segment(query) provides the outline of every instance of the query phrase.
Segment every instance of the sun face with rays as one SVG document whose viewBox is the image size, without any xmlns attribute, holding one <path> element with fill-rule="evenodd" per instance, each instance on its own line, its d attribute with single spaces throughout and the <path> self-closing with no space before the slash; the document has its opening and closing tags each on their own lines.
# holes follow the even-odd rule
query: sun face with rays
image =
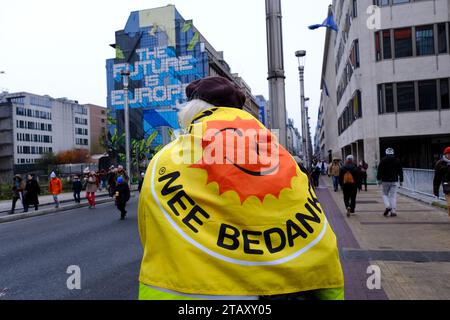
<svg viewBox="0 0 450 320">
<path fill-rule="evenodd" d="M 254 119 L 245 120 L 238 117 L 233 121 L 209 121 L 202 140 L 203 155 L 202 160 L 190 167 L 206 170 L 208 174 L 207 184 L 216 182 L 219 186 L 219 192 L 221 194 L 231 191 L 238 193 L 241 203 L 255 195 L 262 203 L 267 195 L 279 196 L 281 191 L 286 188 L 291 188 L 291 179 L 297 176 L 297 167 L 294 161 L 287 151 L 279 145 L 275 137 Z"/>
</svg>

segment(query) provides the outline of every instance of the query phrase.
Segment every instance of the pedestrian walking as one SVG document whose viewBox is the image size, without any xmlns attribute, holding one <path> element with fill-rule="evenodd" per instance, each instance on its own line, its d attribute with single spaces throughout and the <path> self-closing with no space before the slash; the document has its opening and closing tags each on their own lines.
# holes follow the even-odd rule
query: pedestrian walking
<svg viewBox="0 0 450 320">
<path fill-rule="evenodd" d="M 81 198 L 82 184 L 79 176 L 74 176 L 73 179 L 72 184 L 73 196 L 76 203 L 80 204 L 81 202 Z"/>
<path fill-rule="evenodd" d="M 387 148 L 385 152 L 386 156 L 380 161 L 378 168 L 377 179 L 382 186 L 383 200 L 386 208 L 384 214 L 385 217 L 391 216 L 392 218 L 397 216 L 396 208 L 397 210 L 397 194 L 399 182 L 401 187 L 403 184 L 403 179 L 404 179 L 402 166 L 400 161 L 395 155 L 395 150 L 392 148 Z"/>
<path fill-rule="evenodd" d="M 315 188 L 319 187 L 319 184 L 321 172 L 321 167 L 318 165 L 317 165 L 313 167 L 312 175 L 311 173 L 313 179 L 313 183 Z"/>
<path fill-rule="evenodd" d="M 303 170 L 299 168 L 294 159 L 269 130 L 263 127 L 256 118 L 244 110 L 246 95 L 240 88 L 223 77 L 208 77 L 193 82 L 186 89 L 187 103 L 179 113 L 180 125 L 187 135 L 178 138 L 168 147 L 163 148 L 153 159 L 146 174 L 145 183 L 153 188 L 142 188 L 139 204 L 139 227 L 143 252 L 139 282 L 139 300 L 196 299 L 253 299 L 275 300 L 294 296 L 304 299 L 344 299 L 344 279 L 335 234 L 327 225 L 318 199 Z M 272 162 L 263 164 L 259 151 L 268 140 L 252 135 L 251 140 L 241 144 L 226 144 L 224 154 L 242 153 L 244 160 L 237 163 L 230 161 L 201 161 L 197 164 L 176 161 L 174 154 L 194 155 L 191 145 L 184 142 L 204 132 L 205 137 L 210 135 L 208 128 L 212 128 L 216 137 L 239 139 L 240 135 L 249 136 L 246 130 L 258 130 L 274 143 L 271 147 L 277 149 L 277 158 Z M 295 258 L 306 246 L 309 250 L 301 259 Z M 318 237 L 306 235 L 314 232 L 321 238 L 320 245 L 314 245 Z M 211 189 L 206 180 L 213 181 L 218 186 Z M 180 272 L 180 262 L 187 267 Z M 205 143 L 203 148 L 211 148 Z M 256 163 L 249 159 L 257 159 Z"/>
<path fill-rule="evenodd" d="M 130 198 L 130 191 L 128 183 L 126 183 L 124 178 L 120 175 L 117 180 L 117 185 L 115 189 L 115 202 L 117 207 L 121 214 L 121 216 L 120 220 L 124 220 L 126 217 L 127 212 L 126 209 L 126 205 Z"/>
<path fill-rule="evenodd" d="M 328 174 L 332 179 L 334 190 L 336 192 L 338 191 L 339 185 L 340 166 L 339 161 L 338 159 L 333 159 L 332 163 L 329 167 L 328 170 Z"/>
<path fill-rule="evenodd" d="M 146 173 L 142 172 L 139 180 L 138 188 L 138 192 L 140 193 L 144 182 L 145 174 Z"/>
<path fill-rule="evenodd" d="M 359 191 L 362 191 L 362 188 L 364 185 L 366 193 L 368 191 L 367 184 L 367 177 L 368 164 L 363 160 L 359 162 L 358 169 L 361 180 L 361 184 L 359 186 Z"/>
<path fill-rule="evenodd" d="M 16 175 L 13 179 L 12 192 L 12 208 L 10 214 L 14 214 L 15 212 L 16 204 L 18 200 L 20 200 L 22 204 L 22 205 L 24 209 L 24 203 L 23 194 L 25 187 L 25 183 L 20 175 Z"/>
<path fill-rule="evenodd" d="M 343 193 L 344 197 L 344 201 L 347 211 L 347 217 L 350 217 L 351 214 L 355 214 L 356 204 L 356 200 L 358 189 L 360 183 L 360 179 L 357 167 L 354 162 L 354 157 L 352 155 L 347 156 L 345 165 L 341 168 L 339 178 L 339 182 L 341 186 Z"/>
<path fill-rule="evenodd" d="M 435 169 L 435 174 L 433 184 L 433 192 L 436 197 L 439 197 L 439 190 L 442 184 L 443 191 L 445 195 L 447 203 L 449 218 L 450 216 L 450 147 L 447 147 L 444 151 L 444 155 L 442 159 L 437 162 Z"/>
<path fill-rule="evenodd" d="M 112 197 L 114 196 L 114 190 L 116 186 L 116 177 L 117 169 L 114 168 L 114 166 L 111 166 L 108 173 L 107 178 L 109 196 Z"/>
<path fill-rule="evenodd" d="M 87 198 L 89 204 L 89 208 L 95 208 L 96 203 L 95 200 L 95 193 L 97 192 L 98 188 L 98 181 L 95 172 L 91 171 L 88 176 L 87 178 L 86 185 L 86 200 Z"/>
<path fill-rule="evenodd" d="M 98 175 L 98 176 L 100 180 L 100 186 L 99 191 L 102 191 L 103 189 L 107 189 L 108 178 L 108 174 L 105 169 L 101 169 Z"/>
<path fill-rule="evenodd" d="M 55 172 L 51 172 L 50 179 L 48 187 L 48 191 L 51 195 L 52 194 L 55 205 L 55 208 L 59 208 L 60 203 L 58 197 L 62 192 L 62 183 L 60 179 L 56 176 Z"/>
<path fill-rule="evenodd" d="M 122 165 L 119 165 L 117 169 L 116 176 L 116 181 L 119 176 L 122 176 L 124 179 L 125 183 L 129 184 L 129 178 L 128 174 Z"/>
<path fill-rule="evenodd" d="M 29 205 L 30 206 L 34 206 L 36 212 L 38 210 L 39 202 L 38 198 L 41 192 L 40 186 L 38 182 L 35 180 L 33 175 L 29 174 L 27 177 L 24 194 L 24 212 L 28 212 Z"/>
</svg>

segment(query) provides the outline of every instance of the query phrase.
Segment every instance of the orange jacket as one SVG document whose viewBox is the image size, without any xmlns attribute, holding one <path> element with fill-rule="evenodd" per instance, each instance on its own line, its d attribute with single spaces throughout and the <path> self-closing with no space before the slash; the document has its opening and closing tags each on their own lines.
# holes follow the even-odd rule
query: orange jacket
<svg viewBox="0 0 450 320">
<path fill-rule="evenodd" d="M 60 179 L 59 178 L 55 178 L 50 180 L 48 188 L 48 191 L 54 195 L 59 195 L 62 191 L 62 184 Z"/>
</svg>

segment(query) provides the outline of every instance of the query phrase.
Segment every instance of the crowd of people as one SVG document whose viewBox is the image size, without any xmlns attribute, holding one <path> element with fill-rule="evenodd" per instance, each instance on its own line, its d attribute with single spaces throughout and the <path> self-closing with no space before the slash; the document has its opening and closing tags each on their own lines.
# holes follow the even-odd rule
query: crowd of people
<svg viewBox="0 0 450 320">
<path fill-rule="evenodd" d="M 88 169 L 79 175 L 73 175 L 70 179 L 72 186 L 73 198 L 75 203 L 81 204 L 81 193 L 84 189 L 86 193 L 86 199 L 89 205 L 89 209 L 94 209 L 96 205 L 96 192 L 104 190 L 108 190 L 109 196 L 115 199 L 116 205 L 121 214 L 121 220 L 125 219 L 127 213 L 126 209 L 126 205 L 130 198 L 130 190 L 129 186 L 130 180 L 129 176 L 123 166 L 120 165 L 116 167 L 112 166 L 107 170 L 102 169 L 96 172 Z M 13 177 L 12 192 L 12 206 L 10 214 L 14 214 L 16 211 L 17 203 L 20 201 L 23 207 L 23 212 L 28 212 L 29 207 L 34 207 L 36 211 L 39 210 L 39 198 L 41 194 L 41 187 L 37 177 L 33 174 L 28 174 L 24 180 L 20 174 Z M 60 204 L 60 196 L 63 191 L 63 183 L 56 173 L 52 171 L 48 184 L 48 193 L 52 195 L 55 208 L 59 208 Z M 143 182 L 144 174 L 141 174 L 139 182 L 139 191 L 141 190 Z"/>
<path fill-rule="evenodd" d="M 329 165 L 324 161 L 315 161 L 310 172 L 311 182 L 316 189 L 319 186 L 320 176 L 327 174 L 332 180 L 333 188 L 336 193 L 341 188 L 348 217 L 355 213 L 357 193 L 364 190 L 367 192 L 368 165 L 363 159 L 357 165 L 353 155 L 348 155 L 343 163 L 338 159 L 334 159 Z M 382 196 L 385 207 L 384 217 L 397 217 L 397 194 L 398 188 L 403 186 L 404 176 L 401 162 L 396 156 L 394 148 L 389 148 L 385 150 L 385 156 L 378 165 L 376 178 L 382 190 Z M 446 199 L 449 215 L 450 217 L 450 146 L 444 150 L 444 155 L 437 163 L 435 169 L 435 175 L 433 183 L 433 194 L 439 198 L 441 187 Z"/>
</svg>

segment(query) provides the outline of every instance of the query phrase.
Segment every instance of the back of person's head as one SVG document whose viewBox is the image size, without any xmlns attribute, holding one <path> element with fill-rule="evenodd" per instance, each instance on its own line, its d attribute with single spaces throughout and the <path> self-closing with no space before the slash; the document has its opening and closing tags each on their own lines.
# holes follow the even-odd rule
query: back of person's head
<svg viewBox="0 0 450 320">
<path fill-rule="evenodd" d="M 392 148 L 387 148 L 385 152 L 386 156 L 391 157 L 395 156 L 395 150 Z"/>
<path fill-rule="evenodd" d="M 447 147 L 444 151 L 444 155 L 448 156 L 446 157 L 450 159 L 450 147 Z"/>
<path fill-rule="evenodd" d="M 354 156 L 352 155 L 348 155 L 346 158 L 346 162 L 349 163 L 353 163 L 354 161 Z"/>
<path fill-rule="evenodd" d="M 55 180 L 56 176 L 55 172 L 52 172 L 50 176 L 53 180 L 54 178 Z"/>
</svg>

